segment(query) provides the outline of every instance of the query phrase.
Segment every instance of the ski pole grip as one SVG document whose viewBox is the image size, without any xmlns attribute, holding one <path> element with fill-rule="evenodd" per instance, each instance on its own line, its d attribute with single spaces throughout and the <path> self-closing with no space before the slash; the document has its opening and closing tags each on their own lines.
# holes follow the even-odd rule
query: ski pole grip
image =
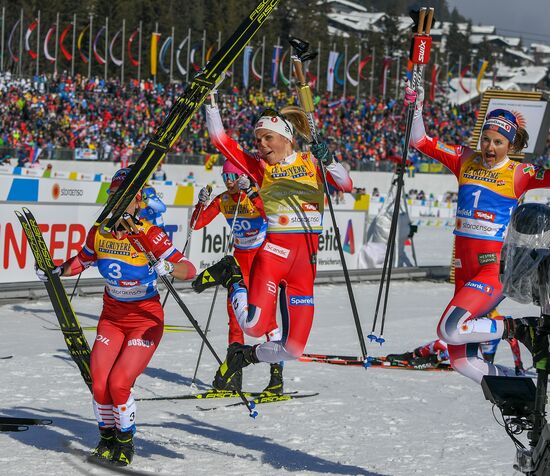
<svg viewBox="0 0 550 476">
<path fill-rule="evenodd" d="M 428 35 L 430 34 L 431 29 L 434 16 L 434 8 L 432 7 L 430 7 L 428 12 L 427 23 L 425 29 L 425 34 Z"/>
<path fill-rule="evenodd" d="M 305 84 L 305 77 L 303 72 L 303 68 L 302 61 L 296 56 L 292 56 L 292 60 L 294 67 L 294 72 L 296 77 L 299 84 Z"/>
<path fill-rule="evenodd" d="M 303 109 L 307 113 L 313 113 L 314 109 L 313 96 L 310 88 L 305 79 L 303 71 L 303 65 L 301 61 L 298 57 L 293 56 L 294 71 L 297 81 L 297 92 L 299 97 L 300 103 Z"/>
<path fill-rule="evenodd" d="M 425 8 L 421 8 L 419 12 L 419 16 L 417 28 L 417 34 L 422 34 L 424 30 L 424 22 L 426 13 L 426 9 Z"/>
</svg>

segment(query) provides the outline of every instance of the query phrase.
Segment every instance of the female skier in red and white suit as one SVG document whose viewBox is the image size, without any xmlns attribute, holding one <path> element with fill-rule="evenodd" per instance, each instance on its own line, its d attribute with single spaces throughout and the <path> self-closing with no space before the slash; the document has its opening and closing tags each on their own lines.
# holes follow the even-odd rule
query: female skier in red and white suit
<svg viewBox="0 0 550 476">
<path fill-rule="evenodd" d="M 414 117 L 410 144 L 423 153 L 441 162 L 457 177 L 459 185 L 455 233 L 455 294 L 443 314 L 438 326 L 438 336 L 447 343 L 452 366 L 461 373 L 479 383 L 484 375 L 515 375 L 515 370 L 489 363 L 478 356 L 478 343 L 510 336 L 507 323 L 501 315 L 494 318 L 481 317 L 495 307 L 503 298 L 499 272 L 501 250 L 506 230 L 512 213 L 521 197 L 529 190 L 550 187 L 550 170 L 540 169 L 530 164 L 513 161 L 508 156 L 509 151 L 520 151 L 527 145 L 528 133 L 519 126 L 516 116 L 512 112 L 501 109 L 490 111 L 483 126 L 479 153 L 466 146 L 449 145 L 426 135 L 422 118 L 422 101 L 419 97 Z M 407 87 L 405 97 L 406 101 L 415 101 L 416 93 Z"/>
<path fill-rule="evenodd" d="M 100 459 L 105 459 L 119 465 L 129 465 L 133 456 L 132 436 L 135 431 L 136 404 L 131 394 L 131 388 L 137 378 L 146 368 L 163 335 L 164 315 L 157 288 L 157 276 L 171 274 L 181 280 L 191 279 L 196 273 L 195 267 L 174 247 L 164 231 L 148 222 L 144 222 L 137 227 L 143 231 L 158 262 L 154 267 L 150 267 L 145 255 L 134 250 L 120 224 L 113 233 L 103 232 L 101 226 L 94 226 L 88 233 L 84 247 L 79 253 L 54 270 L 63 276 L 77 275 L 94 263 L 106 281 L 102 312 L 99 319 L 96 338 L 91 355 L 93 407 L 101 435 L 100 442 L 92 455 Z M 130 169 L 120 169 L 113 178 L 109 192 L 114 191 L 120 185 Z M 139 213 L 140 193 L 126 209 L 134 217 Z"/>
<path fill-rule="evenodd" d="M 260 361 L 270 363 L 295 359 L 301 355 L 306 344 L 312 324 L 314 312 L 313 284 L 316 273 L 316 261 L 319 235 L 322 231 L 324 196 L 321 172 L 317 159 L 322 160 L 327 170 L 327 178 L 334 187 L 345 192 L 351 191 L 352 182 L 345 168 L 333 159 L 325 144 L 311 145 L 311 152 L 295 151 L 294 131 L 309 139 L 310 133 L 305 114 L 297 107 L 286 107 L 280 112 L 266 109 L 255 125 L 255 134 L 259 155 L 254 155 L 246 151 L 225 133 L 217 107 L 206 106 L 207 125 L 213 142 L 223 155 L 243 170 L 258 184 L 268 222 L 267 236 L 252 264 L 248 290 L 238 283 L 230 283 L 231 298 L 239 324 L 247 335 L 260 337 L 270 330 L 266 327 L 272 322 L 271 316 L 275 314 L 278 289 L 281 285 L 280 300 L 283 334 L 281 341 L 269 341 L 256 346 L 235 346 L 228 354 L 228 359 L 220 369 L 213 384 L 218 388 L 224 388 L 235 372 L 246 365 Z"/>
</svg>

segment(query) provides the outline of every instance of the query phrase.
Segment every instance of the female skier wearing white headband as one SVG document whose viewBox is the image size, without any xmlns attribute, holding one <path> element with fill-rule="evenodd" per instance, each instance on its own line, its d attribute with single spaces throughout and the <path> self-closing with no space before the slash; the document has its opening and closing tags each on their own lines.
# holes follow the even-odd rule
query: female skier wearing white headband
<svg viewBox="0 0 550 476">
<path fill-rule="evenodd" d="M 218 108 L 206 106 L 207 126 L 214 144 L 226 158 L 243 170 L 258 184 L 268 221 L 267 235 L 252 264 L 248 289 L 243 285 L 240 270 L 233 258 L 229 256 L 204 272 L 192 284 L 198 292 L 219 282 L 230 290 L 232 303 L 240 326 L 247 335 L 258 337 L 267 334 L 276 310 L 278 287 L 283 332 L 281 339 L 252 346 L 233 344 L 228 351 L 227 359 L 216 374 L 213 387 L 220 389 L 226 388 L 237 371 L 251 363 L 264 362 L 272 363 L 299 358 L 304 350 L 312 324 L 314 312 L 313 284 L 316 273 L 316 261 L 319 235 L 322 231 L 324 200 L 322 173 L 318 160 L 323 162 L 329 183 L 338 189 L 347 192 L 351 191 L 352 181 L 343 166 L 335 161 L 324 143 L 312 144 L 309 152 L 296 151 L 295 132 L 311 143 L 311 135 L 305 113 L 299 107 L 289 106 L 280 111 L 266 110 L 255 124 L 255 132 L 258 154 L 249 153 L 225 133 Z M 208 282 L 207 276 L 214 276 L 214 282 Z"/>
</svg>

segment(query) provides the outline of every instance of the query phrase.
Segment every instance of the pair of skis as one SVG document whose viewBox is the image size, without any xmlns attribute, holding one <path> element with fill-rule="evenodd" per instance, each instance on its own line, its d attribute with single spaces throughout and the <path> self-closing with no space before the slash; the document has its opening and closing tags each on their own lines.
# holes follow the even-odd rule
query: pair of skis
<svg viewBox="0 0 550 476">
<path fill-rule="evenodd" d="M 27 431 L 30 426 L 41 426 L 50 425 L 53 421 L 50 419 L 28 418 L 8 417 L 0 416 L 0 432 L 16 432 Z"/>
<path fill-rule="evenodd" d="M 232 398 L 240 398 L 240 393 L 229 390 L 208 390 L 208 391 L 196 394 L 137 398 L 136 401 L 155 401 L 178 400 L 195 400 L 208 401 Z M 255 405 L 259 404 L 274 403 L 316 396 L 320 393 L 317 392 L 307 393 L 303 393 L 295 391 L 291 392 L 286 392 L 282 394 L 276 394 L 266 391 L 261 392 L 241 392 L 246 398 L 251 398 Z M 200 411 L 208 411 L 220 408 L 239 406 L 244 402 L 239 402 L 226 405 L 222 405 L 213 407 L 206 407 L 196 406 Z"/>
<path fill-rule="evenodd" d="M 441 362 L 434 366 L 416 367 L 406 360 L 387 360 L 386 357 L 368 357 L 367 362 L 358 356 L 351 356 L 328 354 L 317 354 L 305 353 L 298 359 L 302 362 L 307 362 L 320 363 L 344 366 L 356 366 L 372 368 L 397 369 L 404 370 L 429 371 L 451 371 L 453 370 L 450 364 Z"/>
</svg>

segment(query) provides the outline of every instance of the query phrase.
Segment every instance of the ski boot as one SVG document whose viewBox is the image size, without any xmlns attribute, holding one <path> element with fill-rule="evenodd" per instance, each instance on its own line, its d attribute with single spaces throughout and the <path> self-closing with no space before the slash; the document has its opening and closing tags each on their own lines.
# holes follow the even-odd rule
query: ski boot
<svg viewBox="0 0 550 476">
<path fill-rule="evenodd" d="M 262 393 L 269 393 L 277 395 L 283 395 L 283 367 L 282 363 L 271 363 L 270 366 L 270 380 L 267 386 L 263 389 Z"/>
<path fill-rule="evenodd" d="M 221 375 L 221 365 L 217 371 L 215 375 L 214 382 L 219 382 L 219 387 L 214 387 L 220 391 L 230 391 L 237 392 L 242 391 L 242 377 L 243 373 L 242 370 L 237 371 L 231 379 L 225 388 L 220 388 L 224 385 L 224 381 Z"/>
<path fill-rule="evenodd" d="M 124 432 L 117 430 L 116 433 L 116 439 L 113 450 L 112 449 L 111 463 L 118 466 L 126 466 L 132 463 L 135 450 L 134 451 L 133 436 L 133 431 Z"/>
<path fill-rule="evenodd" d="M 396 362 L 407 362 L 411 361 L 414 357 L 414 353 L 412 352 L 404 352 L 406 353 L 398 354 L 390 354 L 386 356 L 386 361 L 391 363 Z"/>
<path fill-rule="evenodd" d="M 112 452 L 116 441 L 116 433 L 114 428 L 108 428 L 106 429 L 100 429 L 100 440 L 95 449 L 91 453 L 90 457 L 103 461 L 110 461 L 112 456 Z"/>
<path fill-rule="evenodd" d="M 227 255 L 218 262 L 201 272 L 192 283 L 192 287 L 196 293 L 200 293 L 209 288 L 214 286 L 221 285 L 228 289 L 230 288 L 232 284 L 242 281 L 243 277 L 238 263 L 234 257 L 230 255 Z"/>
<path fill-rule="evenodd" d="M 229 346 L 226 359 L 219 368 L 216 373 L 212 386 L 218 390 L 229 390 L 233 388 L 233 379 L 239 379 L 236 374 L 240 373 L 241 369 L 253 363 L 257 363 L 258 360 L 255 354 L 255 346 L 244 345 L 236 342 Z M 242 379 L 242 374 L 240 378 Z"/>
</svg>

